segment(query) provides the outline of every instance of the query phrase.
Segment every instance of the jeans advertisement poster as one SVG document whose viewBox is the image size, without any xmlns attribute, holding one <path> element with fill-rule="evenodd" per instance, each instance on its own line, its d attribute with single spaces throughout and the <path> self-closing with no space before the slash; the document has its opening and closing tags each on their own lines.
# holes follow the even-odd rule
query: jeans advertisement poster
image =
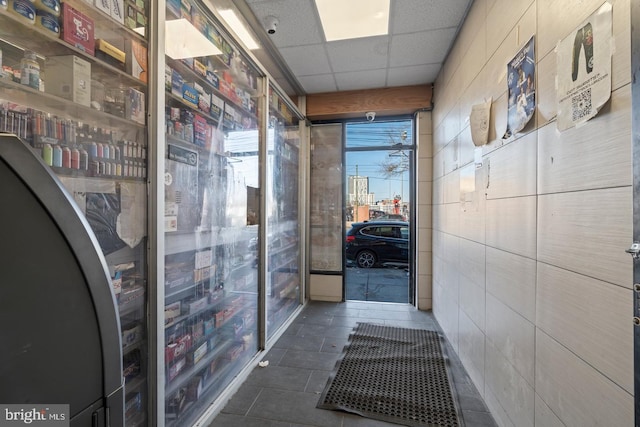
<svg viewBox="0 0 640 427">
<path fill-rule="evenodd" d="M 613 49 L 612 28 L 612 5 L 606 2 L 576 29 L 558 43 L 556 48 L 557 62 L 557 128 L 561 131 L 583 124 L 597 114 L 599 109 L 609 100 L 611 93 L 611 66 Z"/>
</svg>

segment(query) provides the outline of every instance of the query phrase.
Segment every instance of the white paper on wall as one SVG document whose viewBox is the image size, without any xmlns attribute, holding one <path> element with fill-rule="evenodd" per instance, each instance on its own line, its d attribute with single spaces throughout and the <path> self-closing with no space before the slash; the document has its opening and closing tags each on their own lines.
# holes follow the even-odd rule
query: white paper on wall
<svg viewBox="0 0 640 427">
<path fill-rule="evenodd" d="M 487 144 L 488 140 L 488 135 L 490 115 L 490 111 L 492 102 L 492 97 L 486 102 L 481 104 L 473 105 L 470 116 L 470 125 L 473 144 L 477 147 Z"/>
<path fill-rule="evenodd" d="M 612 22 L 612 6 L 609 2 L 604 4 L 567 37 L 559 42 L 556 47 L 557 63 L 557 128 L 562 131 L 583 123 L 594 117 L 609 98 L 611 93 Z"/>
</svg>

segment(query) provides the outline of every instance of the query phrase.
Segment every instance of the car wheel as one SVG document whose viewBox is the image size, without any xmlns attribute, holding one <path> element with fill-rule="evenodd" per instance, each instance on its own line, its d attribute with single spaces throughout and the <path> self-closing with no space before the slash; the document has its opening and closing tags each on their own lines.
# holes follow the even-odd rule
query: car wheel
<svg viewBox="0 0 640 427">
<path fill-rule="evenodd" d="M 356 259 L 358 267 L 363 268 L 370 268 L 374 266 L 376 262 L 376 256 L 373 252 L 368 250 L 364 250 L 357 254 L 357 259 Z"/>
</svg>

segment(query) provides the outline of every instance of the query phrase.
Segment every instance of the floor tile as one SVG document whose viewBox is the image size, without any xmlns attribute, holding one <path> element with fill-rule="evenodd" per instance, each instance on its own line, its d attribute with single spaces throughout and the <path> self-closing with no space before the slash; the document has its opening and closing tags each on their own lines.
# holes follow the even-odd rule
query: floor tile
<svg viewBox="0 0 640 427">
<path fill-rule="evenodd" d="M 328 303 L 310 302 L 263 358 L 270 362 L 267 368 L 256 367 L 249 377 L 209 427 L 392 427 L 398 425 L 383 422 L 340 411 L 325 410 L 316 408 L 319 399 L 353 329 L 359 322 L 363 322 L 416 329 L 441 330 L 431 312 L 418 311 L 410 305 L 348 301 L 344 303 Z M 448 357 L 455 389 L 466 427 L 496 427 L 495 423 L 485 404 L 449 343 L 445 341 L 445 350 Z"/>
<path fill-rule="evenodd" d="M 270 393 L 261 393 L 257 400 L 248 413 L 249 416 L 253 417 L 279 421 L 286 421 L 322 427 L 333 427 L 341 425 L 343 414 L 336 411 L 329 411 L 316 408 L 319 397 L 317 395 L 308 393 L 277 390 L 270 390 Z"/>
</svg>

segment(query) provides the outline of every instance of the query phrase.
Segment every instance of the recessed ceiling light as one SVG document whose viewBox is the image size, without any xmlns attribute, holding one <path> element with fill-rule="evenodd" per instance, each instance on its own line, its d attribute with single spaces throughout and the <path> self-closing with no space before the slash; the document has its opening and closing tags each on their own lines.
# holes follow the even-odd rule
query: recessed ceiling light
<svg viewBox="0 0 640 427">
<path fill-rule="evenodd" d="M 248 49 L 255 50 L 261 48 L 241 21 L 233 10 L 229 9 L 224 10 L 219 10 L 219 13 Z"/>
<path fill-rule="evenodd" d="M 213 55 L 221 55 L 222 51 L 218 48 L 186 19 L 170 20 L 165 22 L 165 50 L 167 55 L 173 59 L 195 58 Z"/>
<path fill-rule="evenodd" d="M 325 34 L 326 41 L 330 41 L 384 35 L 388 34 L 390 6 L 390 0 L 315 0 Z"/>
</svg>

